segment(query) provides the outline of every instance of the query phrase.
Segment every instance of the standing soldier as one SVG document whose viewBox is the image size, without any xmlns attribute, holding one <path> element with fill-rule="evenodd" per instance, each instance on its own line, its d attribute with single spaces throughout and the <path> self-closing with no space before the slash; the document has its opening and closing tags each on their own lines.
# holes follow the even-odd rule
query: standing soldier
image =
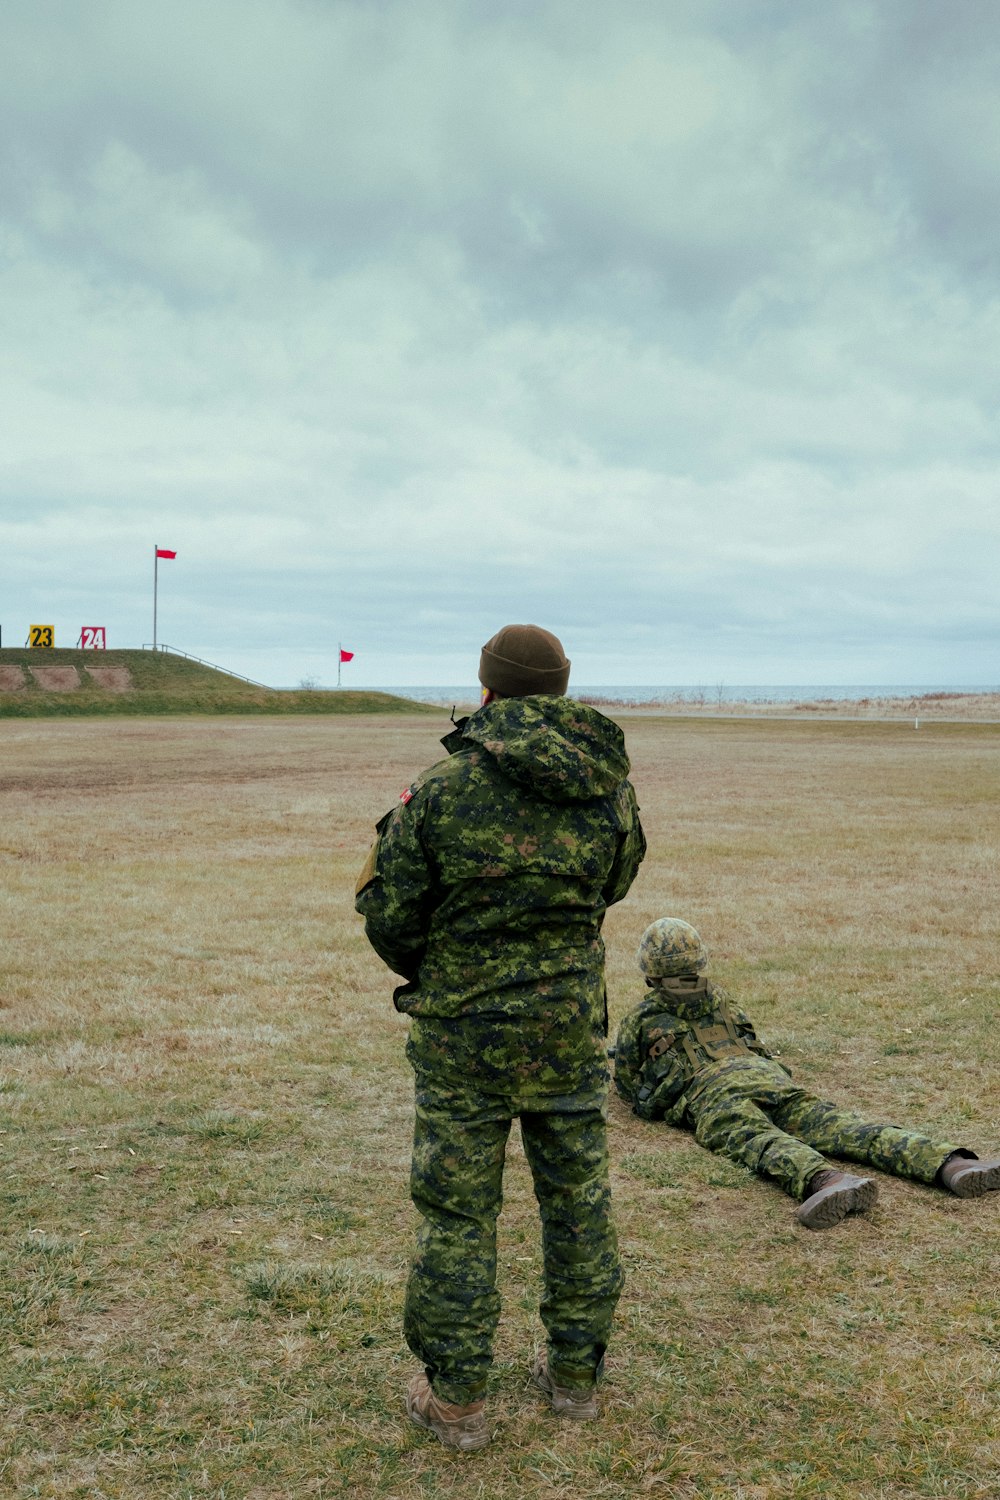
<svg viewBox="0 0 1000 1500">
<path fill-rule="evenodd" d="M 731 1005 L 723 990 L 704 976 L 708 954 L 696 930 L 681 919 L 665 917 L 651 924 L 642 935 L 637 957 L 650 992 L 621 1022 L 615 1048 L 615 1086 L 640 1117 L 690 1128 L 701 1145 L 773 1180 L 802 1202 L 795 1217 L 806 1227 L 821 1230 L 873 1205 L 878 1191 L 874 1180 L 831 1168 L 821 1152 L 841 1157 L 899 1176 L 939 1186 L 965 1199 L 1000 1189 L 1000 1157 L 984 1161 L 964 1147 L 889 1124 L 869 1122 L 858 1114 L 821 1100 L 795 1085 L 785 1067 L 771 1056 L 757 1036 L 749 1016 Z"/>
<path fill-rule="evenodd" d="M 407 982 L 394 992 L 396 1008 L 412 1017 L 407 1054 L 415 1073 L 415 1124 L 410 1193 L 422 1217 L 405 1295 L 404 1330 L 409 1347 L 426 1367 L 408 1385 L 407 1412 L 448 1446 L 473 1450 L 489 1443 L 484 1396 L 500 1302 L 496 1287 L 496 1221 L 501 1205 L 505 1147 L 513 1118 L 518 1116 L 542 1221 L 544 1293 L 539 1310 L 549 1338 L 531 1373 L 557 1413 L 580 1420 L 597 1416 L 596 1387 L 623 1278 L 611 1216 L 606 1137 L 607 1013 L 601 928 L 606 907 L 625 897 L 646 850 L 621 730 L 600 712 L 565 697 L 570 665 L 556 636 L 534 625 L 509 625 L 487 642 L 480 659 L 483 705 L 442 741 L 449 754 L 402 793 L 399 806 L 379 822 L 377 840 L 359 880 L 356 904 L 375 952 Z"/>
</svg>

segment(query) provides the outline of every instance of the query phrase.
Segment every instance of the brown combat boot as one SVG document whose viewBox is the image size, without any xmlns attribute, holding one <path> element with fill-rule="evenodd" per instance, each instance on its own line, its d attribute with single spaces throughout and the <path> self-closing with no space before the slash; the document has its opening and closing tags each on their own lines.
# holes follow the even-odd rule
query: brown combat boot
<svg viewBox="0 0 1000 1500">
<path fill-rule="evenodd" d="M 599 1411 L 595 1384 L 588 1387 L 568 1387 L 557 1384 L 549 1373 L 546 1354 L 541 1351 L 535 1359 L 532 1371 L 532 1379 L 539 1388 L 548 1395 L 553 1409 L 557 1414 L 579 1421 L 591 1420 L 599 1416 Z"/>
<path fill-rule="evenodd" d="M 1000 1190 L 1000 1158 L 981 1160 L 971 1154 L 952 1153 L 939 1169 L 938 1178 L 945 1189 L 962 1198 L 978 1197 L 987 1193 Z"/>
<path fill-rule="evenodd" d="M 442 1401 L 435 1394 L 425 1372 L 411 1378 L 407 1392 L 406 1407 L 409 1417 L 418 1425 L 434 1433 L 444 1445 L 464 1451 L 472 1451 L 487 1446 L 491 1439 L 484 1414 L 485 1400 L 462 1405 Z"/>
<path fill-rule="evenodd" d="M 833 1169 L 825 1169 L 814 1174 L 807 1187 L 807 1195 L 796 1213 L 797 1220 L 808 1228 L 819 1229 L 831 1227 L 849 1214 L 866 1211 L 873 1206 L 877 1196 L 877 1184 L 871 1179 L 859 1177 Z"/>
</svg>

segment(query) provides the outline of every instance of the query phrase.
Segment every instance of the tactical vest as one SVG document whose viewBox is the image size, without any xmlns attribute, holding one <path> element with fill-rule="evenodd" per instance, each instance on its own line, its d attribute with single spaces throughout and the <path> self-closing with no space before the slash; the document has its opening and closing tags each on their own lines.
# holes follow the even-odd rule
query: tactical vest
<svg viewBox="0 0 1000 1500">
<path fill-rule="evenodd" d="M 648 1059 L 654 1060 L 668 1050 L 676 1050 L 679 1041 L 693 1070 L 698 1071 L 711 1063 L 740 1055 L 754 1056 L 752 1049 L 739 1035 L 726 1001 L 714 995 L 707 980 L 700 978 L 695 985 L 668 980 L 661 981 L 661 987 L 668 997 L 672 1010 L 691 1028 L 677 1037 L 661 1037 L 649 1048 Z"/>
</svg>

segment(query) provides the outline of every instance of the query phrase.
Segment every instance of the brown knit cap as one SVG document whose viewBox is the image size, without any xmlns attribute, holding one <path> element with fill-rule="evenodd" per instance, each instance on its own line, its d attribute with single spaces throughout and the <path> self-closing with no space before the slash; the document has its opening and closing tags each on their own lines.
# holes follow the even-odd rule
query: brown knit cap
<svg viewBox="0 0 1000 1500">
<path fill-rule="evenodd" d="M 482 648 L 478 678 L 483 686 L 505 696 L 515 697 L 536 694 L 564 694 L 568 685 L 570 664 L 557 637 L 543 628 L 530 624 L 512 624 L 502 628 Z"/>
</svg>

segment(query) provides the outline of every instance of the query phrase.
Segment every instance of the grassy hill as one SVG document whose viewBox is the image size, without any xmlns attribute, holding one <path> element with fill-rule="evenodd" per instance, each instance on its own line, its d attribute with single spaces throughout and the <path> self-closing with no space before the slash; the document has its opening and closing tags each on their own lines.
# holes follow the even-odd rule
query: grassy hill
<svg viewBox="0 0 1000 1500">
<path fill-rule="evenodd" d="M 211 666 L 164 651 L 140 650 L 86 651 L 71 649 L 0 648 L 0 718 L 178 714 L 345 714 L 431 711 L 424 705 L 385 693 L 342 690 L 279 690 L 256 685 Z"/>
</svg>

